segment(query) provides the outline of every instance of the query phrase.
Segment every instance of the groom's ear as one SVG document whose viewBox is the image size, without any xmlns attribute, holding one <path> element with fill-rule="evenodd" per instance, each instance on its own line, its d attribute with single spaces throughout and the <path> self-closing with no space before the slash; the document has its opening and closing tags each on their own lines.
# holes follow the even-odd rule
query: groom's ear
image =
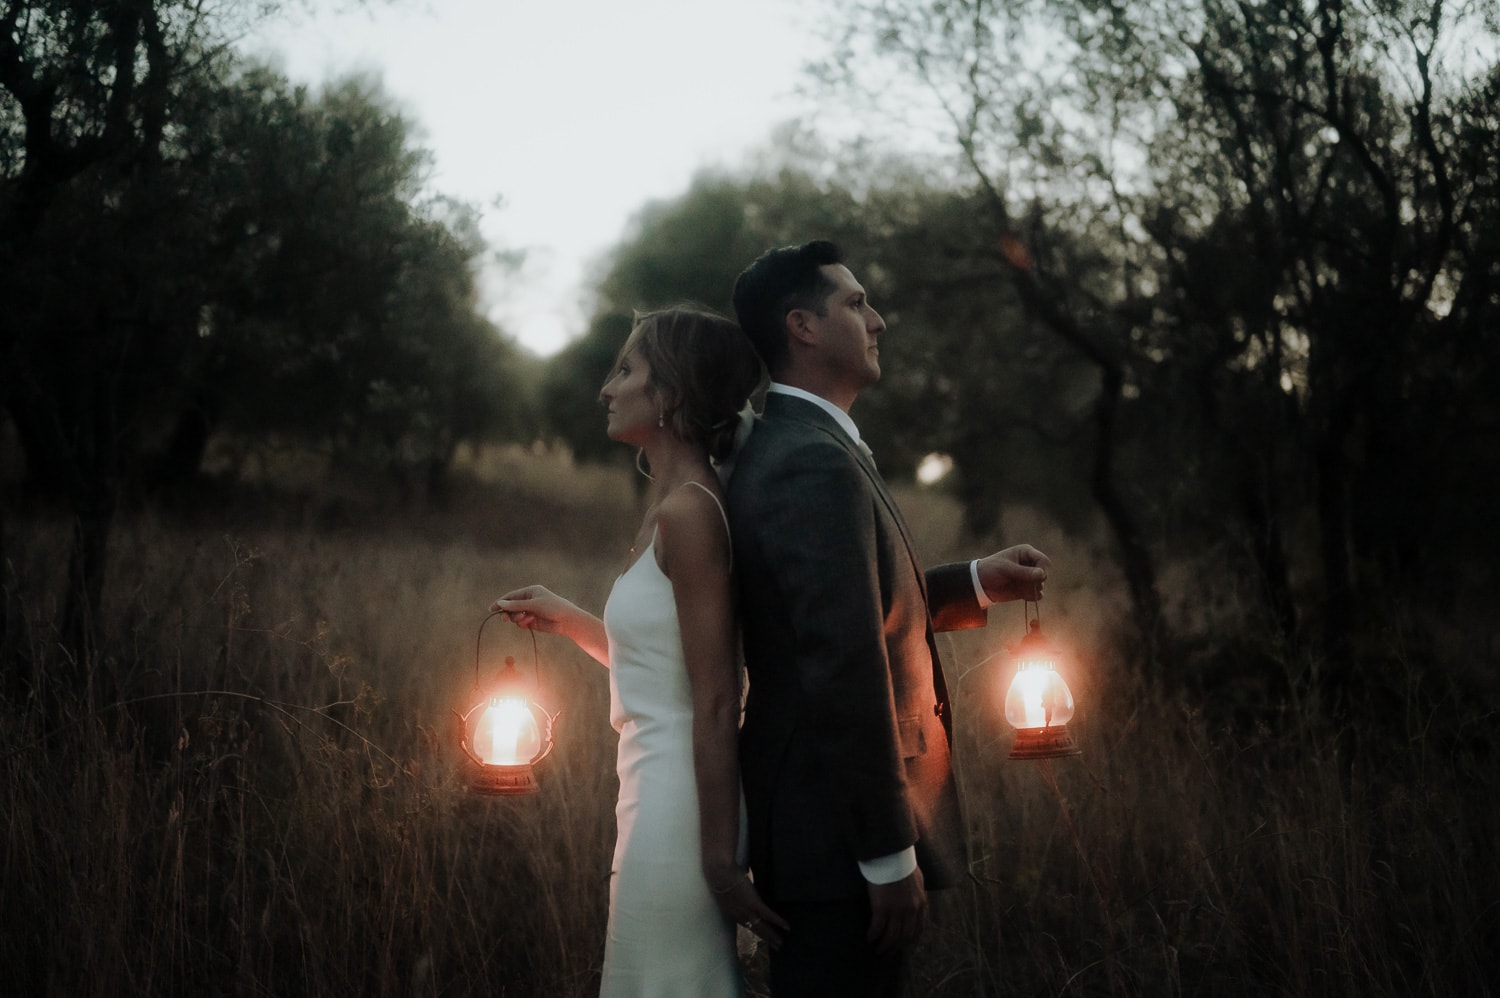
<svg viewBox="0 0 1500 998">
<path fill-rule="evenodd" d="M 790 339 L 806 345 L 814 345 L 817 341 L 816 333 L 810 320 L 816 314 L 809 310 L 798 308 L 793 308 L 787 313 L 785 323 L 786 330 Z"/>
</svg>

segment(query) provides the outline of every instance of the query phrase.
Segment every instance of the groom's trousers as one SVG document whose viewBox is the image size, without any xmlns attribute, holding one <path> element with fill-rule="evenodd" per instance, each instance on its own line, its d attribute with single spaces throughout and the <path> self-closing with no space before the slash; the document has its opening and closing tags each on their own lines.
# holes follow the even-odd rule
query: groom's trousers
<svg viewBox="0 0 1500 998">
<path fill-rule="evenodd" d="M 773 998 L 828 998 L 832 996 L 898 998 L 903 993 L 908 945 L 887 954 L 877 954 L 866 938 L 872 913 L 868 900 L 787 902 L 768 898 L 770 905 L 791 925 L 780 948 L 772 952 L 769 963 Z"/>
</svg>

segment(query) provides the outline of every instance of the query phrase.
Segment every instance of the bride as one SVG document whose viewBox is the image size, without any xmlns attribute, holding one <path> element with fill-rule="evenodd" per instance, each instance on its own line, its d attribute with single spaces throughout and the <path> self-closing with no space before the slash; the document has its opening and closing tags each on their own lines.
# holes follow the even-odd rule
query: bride
<svg viewBox="0 0 1500 998">
<path fill-rule="evenodd" d="M 776 947 L 787 924 L 760 899 L 742 864 L 740 783 L 736 748 L 740 710 L 738 632 L 729 537 L 722 492 L 710 459 L 728 456 L 740 410 L 762 378 L 761 362 L 738 327 L 727 319 L 693 308 L 675 308 L 639 316 L 600 395 L 610 439 L 638 447 L 650 467 L 649 501 L 624 570 L 612 588 L 601 619 L 539 585 L 502 595 L 491 607 L 520 627 L 564 635 L 610 670 L 611 723 L 619 733 L 617 827 L 601 994 L 609 996 L 737 996 L 742 990 L 734 940 L 736 921 Z"/>
</svg>

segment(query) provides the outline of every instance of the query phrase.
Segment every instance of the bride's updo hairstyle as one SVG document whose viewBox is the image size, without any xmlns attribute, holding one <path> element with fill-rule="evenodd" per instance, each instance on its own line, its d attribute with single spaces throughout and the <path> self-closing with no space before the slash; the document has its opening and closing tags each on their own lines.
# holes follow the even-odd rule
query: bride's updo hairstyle
<svg viewBox="0 0 1500 998">
<path fill-rule="evenodd" d="M 650 369 L 649 383 L 666 420 L 680 438 L 705 445 L 710 458 L 723 459 L 732 449 L 740 411 L 765 378 L 764 368 L 754 348 L 736 323 L 711 311 L 694 306 L 680 306 L 636 314 L 633 330 L 620 352 L 622 356 L 634 348 L 644 358 Z"/>
</svg>

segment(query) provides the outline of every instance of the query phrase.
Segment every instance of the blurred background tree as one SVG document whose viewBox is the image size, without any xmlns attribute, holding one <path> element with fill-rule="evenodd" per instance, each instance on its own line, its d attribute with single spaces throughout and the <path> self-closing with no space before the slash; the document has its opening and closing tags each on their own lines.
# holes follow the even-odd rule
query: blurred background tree
<svg viewBox="0 0 1500 998">
<path fill-rule="evenodd" d="M 1484 510 L 1495 477 L 1496 263 L 1496 15 L 1492 6 L 1407 2 L 1358 7 L 1332 2 L 1103 4 L 1063 0 L 855 3 L 835 4 L 846 36 L 823 74 L 844 101 L 875 97 L 883 108 L 931 107 L 948 124 L 938 131 L 964 165 L 985 211 L 967 253 L 1008 279 L 1028 314 L 1095 368 L 1092 494 L 1112 528 L 1149 656 L 1170 643 L 1159 590 L 1159 559 L 1179 551 L 1213 551 L 1222 565 L 1256 579 L 1257 617 L 1292 647 L 1313 634 L 1325 665 L 1325 689 L 1336 699 L 1356 680 L 1355 661 L 1393 603 L 1415 603 L 1441 620 L 1459 592 L 1471 601 L 1493 581 L 1487 554 L 1457 565 L 1432 553 L 1478 542 L 1492 555 L 1497 537 Z"/>
<path fill-rule="evenodd" d="M 703 173 L 682 197 L 649 205 L 605 264 L 590 331 L 551 361 L 543 406 L 549 431 L 584 458 L 618 454 L 601 433 L 593 401 L 616 352 L 628 333 L 633 310 L 689 299 L 732 315 L 730 292 L 738 271 L 767 248 L 823 237 L 839 242 L 892 330 L 883 345 L 883 380 L 861 396 L 855 414 L 888 475 L 909 480 L 927 455 L 940 455 L 953 465 L 945 483 L 963 503 L 965 531 L 974 542 L 1001 538 L 1001 502 L 1043 503 L 1065 523 L 1084 529 L 1091 509 L 1077 499 L 1087 470 L 1079 440 L 1086 408 L 1094 392 L 1086 363 L 1039 332 L 1013 289 L 988 258 L 984 199 L 942 183 L 940 171 L 896 157 L 873 157 L 861 150 L 841 152 L 803 132 L 790 128 L 764 152 L 765 162 L 739 174 Z"/>
<path fill-rule="evenodd" d="M 8 0 L 0 36 L 0 133 L 4 135 L 4 176 L 0 199 L 0 296 L 9 305 L 0 335 L 6 361 L 0 381 L 0 399 L 19 432 L 31 481 L 45 483 L 70 507 L 75 526 L 62 638 L 79 670 L 73 685 L 82 685 L 93 642 L 93 622 L 100 600 L 108 533 L 120 494 L 122 432 L 149 387 L 127 369 L 153 352 L 137 345 L 183 323 L 180 277 L 170 269 L 154 272 L 149 259 L 172 250 L 174 233 L 152 230 L 153 223 L 181 223 L 156 216 L 168 182 L 169 118 L 177 96 L 203 84 L 213 70 L 214 27 L 193 4 L 28 2 Z"/>
<path fill-rule="evenodd" d="M 334 84 L 316 98 L 264 69 L 250 68 L 232 81 L 206 134 L 204 207 L 217 222 L 211 251 L 218 262 L 216 291 L 201 313 L 206 376 L 195 385 L 203 402 L 182 411 L 198 447 L 180 466 L 196 470 L 209 434 L 217 430 L 250 449 L 267 440 L 287 440 L 330 453 L 337 462 L 385 469 L 401 487 L 439 488 L 460 440 L 531 439 L 534 415 L 523 377 L 525 361 L 515 343 L 477 314 L 473 264 L 485 252 L 473 207 L 424 192 L 427 155 L 413 144 L 408 125 L 371 80 L 353 79 Z"/>
<path fill-rule="evenodd" d="M 92 652 L 111 522 L 122 498 L 181 486 L 195 476 L 215 432 L 245 449 L 283 438 L 388 472 L 406 489 L 439 487 L 459 441 L 534 436 L 526 362 L 511 340 L 476 314 L 473 263 L 482 250 L 472 208 L 424 192 L 427 156 L 413 141 L 409 125 L 370 80 L 348 79 L 314 96 L 263 68 L 238 64 L 225 45 L 238 9 L 171 2 L 53 3 L 12 1 L 5 6 L 0 66 L 0 318 L 0 400 L 24 455 L 26 496 L 32 501 L 62 504 L 75 525 L 62 634 L 81 687 Z"/>
<path fill-rule="evenodd" d="M 1497 216 L 1500 212 L 1499 26 L 1492 6 L 1405 1 L 1355 8 L 1331 2 L 1098 4 L 1089 0 L 829 0 L 838 25 L 820 81 L 831 113 L 817 126 L 789 124 L 750 164 L 701 173 L 681 196 L 645 205 L 599 268 L 586 329 L 554 358 L 532 358 L 476 312 L 475 263 L 486 254 L 474 209 L 429 190 L 427 155 L 376 80 L 354 77 L 311 91 L 228 53 L 237 6 L 8 1 L 0 57 L 1 406 L 25 457 L 26 497 L 66 507 L 76 526 L 64 643 L 85 660 L 111 518 L 121 498 L 172 496 L 192 487 L 210 454 L 228 466 L 280 445 L 320 453 L 335 466 L 376 469 L 399 495 L 438 495 L 460 443 L 503 440 L 562 444 L 579 460 L 628 460 L 602 434 L 596 394 L 637 310 L 690 301 L 729 313 L 733 276 L 764 249 L 822 236 L 840 242 L 890 324 L 882 379 L 855 411 L 888 476 L 907 477 L 926 459 L 962 505 L 964 532 L 977 543 L 1006 540 L 1003 507 L 1035 505 L 1082 538 L 1102 527 L 1126 583 L 1140 656 L 1185 678 L 1238 641 L 1254 670 L 1295 649 L 1310 652 L 1334 701 L 1370 670 L 1367 648 L 1398 604 L 1426 623 L 1417 639 L 1473 647 L 1484 634 L 1445 632 L 1445 619 L 1480 620 L 1500 540 L 1488 514 L 1497 472 Z M 1162 580 L 1204 569 L 1242 583 L 1241 601 L 1217 616 Z M 877 111 L 847 118 L 889 125 L 841 136 L 843 108 Z"/>
<path fill-rule="evenodd" d="M 583 458 L 619 457 L 618 449 L 604 437 L 596 398 L 616 353 L 628 335 L 636 312 L 688 302 L 732 316 L 731 291 L 739 270 L 766 248 L 808 238 L 809 232 L 838 234 L 859 223 L 854 199 L 835 186 L 817 183 L 808 174 L 787 168 L 764 180 L 716 172 L 699 175 L 684 196 L 644 206 L 619 244 L 603 263 L 588 330 L 551 361 L 542 393 L 546 432 Z"/>
</svg>

